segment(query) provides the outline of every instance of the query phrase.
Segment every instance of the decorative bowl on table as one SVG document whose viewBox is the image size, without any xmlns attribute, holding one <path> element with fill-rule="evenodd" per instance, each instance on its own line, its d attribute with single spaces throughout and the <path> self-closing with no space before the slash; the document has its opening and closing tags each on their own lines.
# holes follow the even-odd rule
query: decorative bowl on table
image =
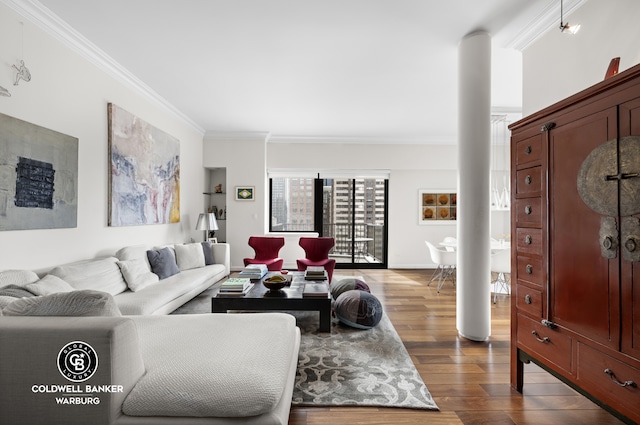
<svg viewBox="0 0 640 425">
<path fill-rule="evenodd" d="M 281 275 L 277 274 L 264 279 L 263 282 L 264 286 L 266 287 L 271 291 L 277 291 L 281 289 L 286 286 L 288 282 L 287 278 Z"/>
</svg>

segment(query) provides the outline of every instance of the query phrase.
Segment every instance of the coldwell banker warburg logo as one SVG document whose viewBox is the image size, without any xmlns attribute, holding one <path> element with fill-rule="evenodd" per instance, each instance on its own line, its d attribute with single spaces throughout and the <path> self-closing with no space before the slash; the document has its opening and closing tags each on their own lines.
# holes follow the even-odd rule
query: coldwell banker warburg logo
<svg viewBox="0 0 640 425">
<path fill-rule="evenodd" d="M 64 346 L 59 352 L 57 361 L 58 369 L 63 376 L 70 381 L 75 382 L 82 382 L 88 380 L 97 371 L 98 363 L 98 357 L 96 351 L 87 343 L 80 341 L 73 341 Z"/>
<path fill-rule="evenodd" d="M 57 367 L 62 376 L 73 383 L 64 385 L 57 384 L 43 385 L 32 385 L 31 390 L 34 394 L 41 393 L 54 395 L 57 404 L 70 405 L 95 405 L 100 404 L 101 400 L 95 393 L 123 393 L 123 385 L 88 385 L 82 386 L 77 384 L 92 378 L 98 368 L 98 355 L 92 346 L 82 341 L 73 341 L 65 345 L 59 352 L 57 358 Z"/>
</svg>

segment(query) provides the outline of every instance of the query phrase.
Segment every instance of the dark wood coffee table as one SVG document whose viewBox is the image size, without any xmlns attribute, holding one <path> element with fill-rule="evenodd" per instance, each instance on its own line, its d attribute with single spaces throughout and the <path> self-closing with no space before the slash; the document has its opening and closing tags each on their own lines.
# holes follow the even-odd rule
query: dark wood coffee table
<svg viewBox="0 0 640 425">
<path fill-rule="evenodd" d="M 324 332 L 331 332 L 331 295 L 329 294 L 325 297 L 303 297 L 304 279 L 301 275 L 291 272 L 292 284 L 278 291 L 270 291 L 262 284 L 262 280 L 252 283 L 253 287 L 244 296 L 220 296 L 216 293 L 212 298 L 212 313 L 225 313 L 230 310 L 240 310 L 315 311 L 319 311 L 319 331 Z M 265 278 L 271 275 L 267 274 Z"/>
</svg>

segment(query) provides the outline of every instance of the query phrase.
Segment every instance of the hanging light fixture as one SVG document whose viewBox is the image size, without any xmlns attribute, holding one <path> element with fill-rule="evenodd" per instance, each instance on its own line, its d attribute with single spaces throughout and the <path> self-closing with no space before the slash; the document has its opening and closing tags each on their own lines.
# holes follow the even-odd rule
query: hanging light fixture
<svg viewBox="0 0 640 425">
<path fill-rule="evenodd" d="M 574 34 L 578 32 L 580 28 L 580 24 L 574 25 L 570 25 L 569 22 L 564 23 L 563 16 L 563 0 L 560 0 L 561 4 L 561 15 L 560 24 L 559 29 L 560 27 L 561 32 L 566 32 L 570 34 Z"/>
</svg>

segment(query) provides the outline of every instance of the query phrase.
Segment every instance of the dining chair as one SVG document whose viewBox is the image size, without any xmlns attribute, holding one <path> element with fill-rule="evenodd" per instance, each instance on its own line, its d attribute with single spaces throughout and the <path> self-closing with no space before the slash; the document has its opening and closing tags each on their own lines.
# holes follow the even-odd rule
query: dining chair
<svg viewBox="0 0 640 425">
<path fill-rule="evenodd" d="M 442 243 L 447 251 L 454 251 L 456 250 L 457 242 L 457 238 L 448 236 L 443 239 Z"/>
<path fill-rule="evenodd" d="M 425 241 L 431 257 L 431 261 L 437 265 L 437 267 L 428 283 L 428 287 L 437 277 L 438 281 L 437 293 L 438 293 L 448 277 L 450 277 L 455 288 L 457 258 L 457 253 L 454 251 L 450 251 L 438 248 L 429 242 Z"/>
<path fill-rule="evenodd" d="M 497 251 L 491 255 L 491 272 L 496 274 L 496 278 L 491 282 L 494 286 L 493 291 L 494 292 L 493 303 L 495 304 L 497 300 L 497 296 L 498 292 L 510 294 L 510 288 L 509 284 L 511 269 L 511 250 L 507 249 Z"/>
</svg>

